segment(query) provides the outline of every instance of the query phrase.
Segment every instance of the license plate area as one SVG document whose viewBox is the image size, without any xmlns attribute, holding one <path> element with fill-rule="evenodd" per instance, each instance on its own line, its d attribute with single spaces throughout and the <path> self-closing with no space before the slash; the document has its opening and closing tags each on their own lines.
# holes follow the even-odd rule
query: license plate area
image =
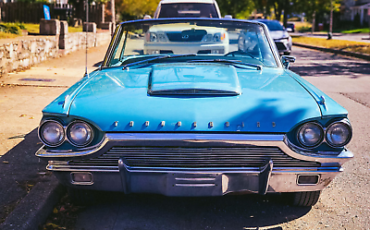
<svg viewBox="0 0 370 230">
<path fill-rule="evenodd" d="M 168 173 L 167 176 L 167 190 L 166 192 L 168 196 L 222 196 L 222 173 L 211 173 L 213 174 L 206 173 L 202 174 L 196 173 L 198 174 L 188 173 Z"/>
</svg>

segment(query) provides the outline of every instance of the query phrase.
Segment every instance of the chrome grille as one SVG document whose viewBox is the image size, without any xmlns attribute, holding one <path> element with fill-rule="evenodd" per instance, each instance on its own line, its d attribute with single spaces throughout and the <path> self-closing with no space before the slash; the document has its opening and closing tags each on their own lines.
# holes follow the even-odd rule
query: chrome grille
<svg viewBox="0 0 370 230">
<path fill-rule="evenodd" d="M 108 151 L 100 156 L 92 159 L 76 161 L 71 161 L 69 165 L 102 166 L 117 166 L 119 158 L 124 158 L 129 166 L 146 167 L 161 167 L 194 168 L 237 167 L 260 167 L 266 164 L 269 159 L 273 159 L 274 167 L 319 167 L 321 163 L 315 162 L 309 162 L 296 159 L 286 155 L 279 147 L 269 147 L 253 146 L 241 147 L 236 147 L 150 147 L 113 147 Z"/>
</svg>

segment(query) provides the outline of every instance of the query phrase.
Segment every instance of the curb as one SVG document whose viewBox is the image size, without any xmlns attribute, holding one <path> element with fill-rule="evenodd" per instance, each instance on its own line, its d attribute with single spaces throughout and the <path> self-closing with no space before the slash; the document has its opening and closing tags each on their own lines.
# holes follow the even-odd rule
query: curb
<svg viewBox="0 0 370 230">
<path fill-rule="evenodd" d="M 354 57 L 363 59 L 368 60 L 370 60 L 370 55 L 363 54 L 359 53 L 351 52 L 340 50 L 327 48 L 315 46 L 303 44 L 301 43 L 293 43 L 293 45 L 306 48 L 317 50 L 321 51 L 326 52 L 337 54 Z M 370 46 L 370 43 L 369 44 Z"/>
<path fill-rule="evenodd" d="M 38 182 L 34 187 L 21 201 L 17 206 L 0 226 L 0 229 L 5 230 L 34 230 L 39 228 L 39 225 L 43 224 L 65 191 L 64 187 L 60 184 L 54 176 L 51 176 L 49 180 L 45 181 Z"/>
</svg>

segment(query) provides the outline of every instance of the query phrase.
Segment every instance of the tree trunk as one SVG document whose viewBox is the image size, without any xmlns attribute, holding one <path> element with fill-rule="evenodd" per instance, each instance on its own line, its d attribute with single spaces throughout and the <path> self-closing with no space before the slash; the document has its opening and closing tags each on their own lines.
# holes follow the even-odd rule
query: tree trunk
<svg viewBox="0 0 370 230">
<path fill-rule="evenodd" d="M 312 17 L 312 35 L 314 33 L 315 29 L 315 22 L 316 24 L 315 19 L 316 15 L 316 11 L 314 11 Z"/>
<path fill-rule="evenodd" d="M 111 7 L 112 19 L 112 23 L 114 27 L 115 25 L 116 20 L 115 17 L 115 0 L 111 0 Z"/>
<path fill-rule="evenodd" d="M 290 2 L 289 0 L 285 0 L 284 3 L 284 13 L 283 24 L 286 29 L 287 26 L 288 15 L 290 12 Z"/>
<path fill-rule="evenodd" d="M 84 13 L 84 0 L 81 0 L 77 2 L 76 5 L 75 17 L 79 19 L 81 19 L 85 18 Z"/>
</svg>

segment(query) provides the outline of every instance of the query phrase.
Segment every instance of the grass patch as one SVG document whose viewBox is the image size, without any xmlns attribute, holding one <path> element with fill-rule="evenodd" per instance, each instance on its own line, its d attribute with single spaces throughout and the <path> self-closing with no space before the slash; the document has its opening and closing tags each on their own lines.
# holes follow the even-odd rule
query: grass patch
<svg viewBox="0 0 370 230">
<path fill-rule="evenodd" d="M 317 46 L 326 48 L 337 49 L 345 51 L 360 53 L 370 55 L 370 43 L 362 42 L 351 41 L 341 40 L 329 40 L 321 38 L 305 37 L 293 37 L 292 39 L 294 44 L 294 42 L 304 44 Z"/>
<path fill-rule="evenodd" d="M 5 39 L 14 38 L 20 36 L 20 35 L 9 33 L 4 32 L 0 32 L 0 39 Z"/>
<path fill-rule="evenodd" d="M 80 27 L 68 27 L 68 32 L 71 33 L 79 32 L 83 32 L 83 30 L 82 26 L 78 26 Z"/>
<path fill-rule="evenodd" d="M 36 24 L 26 23 L 24 24 L 23 24 L 28 32 L 31 33 L 39 33 L 39 24 Z M 68 27 L 68 32 L 71 33 L 78 32 L 82 32 L 82 26 L 78 26 L 80 27 Z"/>
<path fill-rule="evenodd" d="M 295 30 L 300 32 L 304 32 L 311 31 L 312 25 L 311 23 L 307 22 L 296 22 L 294 23 L 295 25 Z"/>
<path fill-rule="evenodd" d="M 30 33 L 39 33 L 39 24 L 38 24 L 24 23 L 26 24 L 22 24 L 24 25 L 26 30 Z"/>
<path fill-rule="evenodd" d="M 358 28 L 360 29 L 356 29 L 346 30 L 341 31 L 339 32 L 347 34 L 360 33 L 368 33 L 370 32 L 370 28 Z"/>
</svg>

